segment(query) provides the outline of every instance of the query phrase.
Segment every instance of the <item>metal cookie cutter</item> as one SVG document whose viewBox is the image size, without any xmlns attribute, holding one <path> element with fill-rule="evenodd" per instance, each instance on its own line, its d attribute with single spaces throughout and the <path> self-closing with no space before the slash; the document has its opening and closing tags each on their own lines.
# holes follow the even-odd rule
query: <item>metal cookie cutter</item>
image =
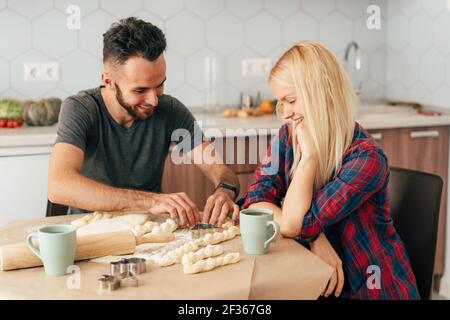
<svg viewBox="0 0 450 320">
<path fill-rule="evenodd" d="M 210 224 L 200 223 L 198 224 L 197 224 L 190 229 L 194 238 L 199 238 L 204 236 L 205 234 L 210 233 L 211 233 L 222 230 L 219 228 L 214 224 Z"/>
<path fill-rule="evenodd" d="M 109 275 L 102 275 L 102 277 L 98 279 L 99 288 L 99 291 L 103 292 L 105 291 L 110 292 L 117 289 L 120 285 L 120 281 L 117 277 Z"/>
<path fill-rule="evenodd" d="M 146 272 L 146 259 L 142 258 L 132 258 L 128 259 L 128 266 L 127 270 L 129 274 L 136 275 L 138 275 Z"/>
<path fill-rule="evenodd" d="M 123 260 L 115 261 L 110 263 L 110 271 L 111 275 L 116 277 L 120 279 L 126 277 L 126 275 L 128 271 L 128 266 L 127 259 L 121 259 Z"/>
<path fill-rule="evenodd" d="M 116 261 L 110 263 L 111 275 L 116 276 L 120 278 L 124 278 L 128 276 L 128 274 L 138 275 L 146 272 L 146 260 L 143 258 L 131 258 L 127 259 Z"/>
<path fill-rule="evenodd" d="M 126 274 L 128 275 L 120 280 L 120 285 L 126 287 L 138 287 L 139 283 L 137 278 L 135 275 L 128 273 Z"/>
</svg>

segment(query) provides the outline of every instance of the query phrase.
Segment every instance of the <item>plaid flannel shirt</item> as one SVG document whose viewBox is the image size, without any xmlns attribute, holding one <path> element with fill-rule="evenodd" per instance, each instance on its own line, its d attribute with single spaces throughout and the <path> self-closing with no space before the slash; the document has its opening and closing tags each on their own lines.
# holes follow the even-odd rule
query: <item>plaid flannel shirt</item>
<svg viewBox="0 0 450 320">
<path fill-rule="evenodd" d="M 342 293 L 341 297 L 353 299 L 420 299 L 416 283 L 405 248 L 393 225 L 388 200 L 388 188 L 389 172 L 387 159 L 383 151 L 362 127 L 356 122 L 352 144 L 344 155 L 342 165 L 336 176 L 320 189 L 314 191 L 311 207 L 304 217 L 299 242 L 303 243 L 313 241 L 320 233 L 324 233 L 342 261 L 348 290 Z M 244 200 L 243 209 L 256 202 L 269 202 L 280 207 L 285 196 L 290 182 L 289 173 L 293 160 L 290 126 L 286 124 L 280 128 L 278 135 L 273 139 L 264 160 L 256 171 L 254 179 Z M 378 274 L 373 270 L 379 270 L 380 289 L 372 276 Z"/>
</svg>

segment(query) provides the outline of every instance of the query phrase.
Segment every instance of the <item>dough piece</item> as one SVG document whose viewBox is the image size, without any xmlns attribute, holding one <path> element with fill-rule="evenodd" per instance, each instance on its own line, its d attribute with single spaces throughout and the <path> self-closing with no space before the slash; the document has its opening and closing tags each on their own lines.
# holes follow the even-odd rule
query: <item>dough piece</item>
<svg viewBox="0 0 450 320">
<path fill-rule="evenodd" d="M 184 254 L 181 261 L 183 265 L 189 264 L 193 264 L 203 259 L 208 258 L 215 256 L 217 256 L 223 253 L 223 249 L 221 245 L 209 245 L 205 247 L 200 249 L 195 252 L 191 252 Z"/>
<path fill-rule="evenodd" d="M 78 219 L 73 221 L 72 220 L 71 225 L 72 225 L 77 229 L 87 224 L 86 220 Z"/>
<path fill-rule="evenodd" d="M 147 214 L 142 214 L 133 213 L 124 215 L 116 217 L 115 217 L 112 219 L 118 220 L 122 222 L 133 226 L 138 225 L 143 225 L 149 219 L 149 215 Z"/>
<path fill-rule="evenodd" d="M 91 218 L 90 220 L 89 218 L 89 223 L 96 222 L 94 221 L 101 220 L 103 216 L 103 214 L 99 212 L 94 212 Z"/>
<path fill-rule="evenodd" d="M 124 216 L 127 216 L 124 220 L 131 224 L 141 224 L 149 219 L 148 214 L 144 212 L 137 212 L 133 213 L 132 211 L 128 212 L 115 211 L 111 211 L 105 212 L 96 211 L 86 215 L 78 219 L 71 222 L 71 224 L 77 227 L 80 227 L 87 224 L 100 220 L 107 219 L 116 218 Z M 143 222 L 138 221 L 139 219 Z"/>
<path fill-rule="evenodd" d="M 160 226 L 156 226 L 156 227 L 152 229 L 152 233 L 157 234 L 162 233 L 162 230 Z"/>
<path fill-rule="evenodd" d="M 102 219 L 108 219 L 113 218 L 113 215 L 110 213 L 103 213 Z"/>
<path fill-rule="evenodd" d="M 205 260 L 200 260 L 193 264 L 188 264 L 184 265 L 183 269 L 184 273 L 188 274 L 192 274 L 197 273 L 209 271 L 221 266 L 237 263 L 240 259 L 240 255 L 238 251 L 233 253 L 228 253 L 224 255 L 213 258 L 209 258 Z"/>
<path fill-rule="evenodd" d="M 177 229 L 178 227 L 178 226 L 175 221 L 169 218 L 170 219 L 168 219 L 157 228 L 155 227 L 152 231 L 152 233 L 171 233 Z"/>
<path fill-rule="evenodd" d="M 141 236 L 147 233 L 151 233 L 154 228 L 159 226 L 158 222 L 148 221 L 141 225 L 137 225 L 133 227 L 132 231 L 135 235 L 136 236 Z"/>
<path fill-rule="evenodd" d="M 216 244 L 232 239 L 236 236 L 240 234 L 240 229 L 236 226 L 231 226 L 231 227 L 221 232 L 219 232 L 209 233 L 202 237 L 194 241 L 198 244 L 196 245 L 203 247 L 208 245 L 209 244 Z"/>
<path fill-rule="evenodd" d="M 178 227 L 177 223 L 173 220 L 169 218 L 163 223 L 152 228 L 150 232 L 153 234 L 167 233 L 171 233 L 175 231 Z"/>
<path fill-rule="evenodd" d="M 126 224 L 122 223 L 118 220 L 114 219 L 101 219 L 103 220 L 98 220 L 91 223 L 86 224 L 77 229 L 77 236 L 93 234 L 97 234 L 113 232 L 124 231 L 129 230 L 127 231 L 132 231 L 132 227 Z"/>
<path fill-rule="evenodd" d="M 130 230 L 137 236 L 144 235 L 147 231 L 143 226 L 150 216 L 146 214 L 130 214 L 118 216 L 110 216 L 100 213 L 94 213 L 89 217 L 77 220 L 76 220 L 71 224 L 77 226 L 77 235 L 99 234 L 102 233 L 122 231 Z"/>
<path fill-rule="evenodd" d="M 97 212 L 95 212 L 91 214 L 87 214 L 80 218 L 75 220 L 71 221 L 71 224 L 77 228 L 78 228 L 89 223 L 93 218 L 94 216 Z"/>
<path fill-rule="evenodd" d="M 146 232 L 151 232 L 153 228 L 159 225 L 159 223 L 152 221 L 146 221 L 143 226 L 145 228 Z"/>
<path fill-rule="evenodd" d="M 143 213 L 131 213 L 123 215 L 121 214 L 114 214 L 110 212 L 106 212 L 104 213 L 95 211 L 91 214 L 88 214 L 78 219 L 71 222 L 71 224 L 78 228 L 93 223 L 97 221 L 109 219 L 114 219 L 126 224 L 130 226 L 141 225 L 145 223 L 149 219 L 150 215 Z"/>
<path fill-rule="evenodd" d="M 196 241 L 189 241 L 180 247 L 170 251 L 165 254 L 161 257 L 156 259 L 156 263 L 160 266 L 162 267 L 171 265 L 176 263 L 180 263 L 182 258 L 184 254 L 198 250 L 198 245 L 194 242 Z"/>
<path fill-rule="evenodd" d="M 222 223 L 222 229 L 226 230 L 227 229 L 228 229 L 233 226 L 234 226 L 234 222 L 231 220 L 226 221 L 223 225 Z"/>
</svg>

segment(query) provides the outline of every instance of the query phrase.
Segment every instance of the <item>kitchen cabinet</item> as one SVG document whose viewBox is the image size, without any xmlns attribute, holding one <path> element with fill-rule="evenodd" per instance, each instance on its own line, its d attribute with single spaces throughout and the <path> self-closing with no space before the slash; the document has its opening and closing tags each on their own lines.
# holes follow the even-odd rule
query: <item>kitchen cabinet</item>
<svg viewBox="0 0 450 320">
<path fill-rule="evenodd" d="M 19 147 L 17 148 L 0 148 L 0 192 L 1 196 L 0 207 L 0 226 L 4 225 L 9 221 L 18 219 L 41 218 L 45 217 L 47 204 L 48 174 L 48 170 L 51 147 Z"/>
<path fill-rule="evenodd" d="M 244 196 L 252 181 L 254 172 L 258 165 L 264 158 L 271 140 L 271 135 L 245 137 L 235 137 L 217 138 L 212 141 L 216 149 L 221 155 L 225 162 L 237 176 L 240 182 L 240 191 L 239 198 Z M 163 192 L 185 192 L 194 202 L 200 210 L 202 210 L 209 195 L 213 194 L 214 186 L 203 174 L 197 166 L 189 164 L 174 164 L 169 153 L 165 163 L 165 167 L 162 185 Z"/>
<path fill-rule="evenodd" d="M 443 179 L 443 186 L 439 218 L 435 264 L 435 284 L 436 290 L 439 285 L 440 278 L 444 271 L 445 245 L 445 233 L 447 202 L 446 204 L 447 194 L 448 156 L 449 130 L 447 126 L 438 126 L 434 127 L 424 127 L 393 129 L 369 130 L 371 134 L 384 150 L 388 157 L 390 167 L 397 167 L 426 172 L 438 175 Z"/>
</svg>

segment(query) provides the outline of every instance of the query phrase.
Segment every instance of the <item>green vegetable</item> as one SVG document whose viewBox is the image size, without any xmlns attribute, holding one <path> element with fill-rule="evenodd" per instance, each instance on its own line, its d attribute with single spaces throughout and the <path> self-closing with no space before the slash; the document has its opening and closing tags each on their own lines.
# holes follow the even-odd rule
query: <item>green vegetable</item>
<svg viewBox="0 0 450 320">
<path fill-rule="evenodd" d="M 21 111 L 22 107 L 20 102 L 12 99 L 3 99 L 1 100 L 0 101 L 0 118 L 17 119 L 21 119 Z"/>
<path fill-rule="evenodd" d="M 62 101 L 58 98 L 49 98 L 36 101 L 25 101 L 22 108 L 22 116 L 25 122 L 26 123 L 31 126 L 47 126 L 52 125 L 58 121 L 58 118 Z"/>
</svg>

